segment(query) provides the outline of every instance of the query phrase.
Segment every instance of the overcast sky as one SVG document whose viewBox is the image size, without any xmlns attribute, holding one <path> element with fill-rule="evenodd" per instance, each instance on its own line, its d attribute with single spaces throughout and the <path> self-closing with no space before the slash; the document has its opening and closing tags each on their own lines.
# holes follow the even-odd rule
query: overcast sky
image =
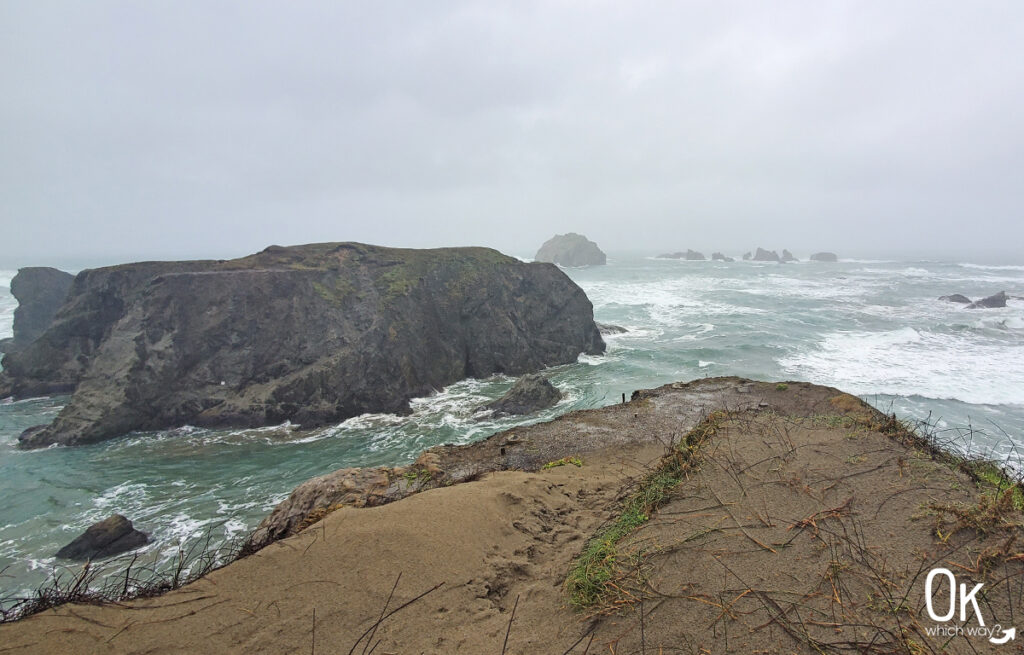
<svg viewBox="0 0 1024 655">
<path fill-rule="evenodd" d="M 802 253 L 822 249 L 860 255 L 906 254 L 1024 260 L 1024 2 L 561 2 L 251 2 L 67 2 L 0 0 L 0 265 L 238 255 L 276 244 L 350 240 L 401 246 L 486 245 L 527 256 L 555 232 L 582 231 L 609 251 L 699 249 L 739 254 L 758 245 Z"/>
</svg>

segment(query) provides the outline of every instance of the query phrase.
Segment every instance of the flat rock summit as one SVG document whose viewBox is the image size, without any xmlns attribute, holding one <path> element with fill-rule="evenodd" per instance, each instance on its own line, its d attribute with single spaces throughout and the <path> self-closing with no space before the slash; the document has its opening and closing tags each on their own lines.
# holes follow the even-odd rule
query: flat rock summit
<svg viewBox="0 0 1024 655">
<path fill-rule="evenodd" d="M 237 260 L 139 263 L 83 271 L 73 281 L 66 300 L 47 329 L 28 346 L 6 355 L 0 375 L 0 397 L 73 392 L 72 398 L 51 425 L 27 429 L 18 442 L 22 448 L 93 443 L 136 430 L 153 430 L 183 425 L 248 427 L 293 421 L 307 427 L 341 420 L 367 412 L 407 413 L 409 400 L 464 378 L 503 374 L 516 375 L 575 361 L 580 353 L 599 354 L 605 349 L 586 294 L 553 264 L 523 262 L 487 248 L 397 249 L 353 243 L 329 243 L 290 247 L 275 246 Z"/>
</svg>

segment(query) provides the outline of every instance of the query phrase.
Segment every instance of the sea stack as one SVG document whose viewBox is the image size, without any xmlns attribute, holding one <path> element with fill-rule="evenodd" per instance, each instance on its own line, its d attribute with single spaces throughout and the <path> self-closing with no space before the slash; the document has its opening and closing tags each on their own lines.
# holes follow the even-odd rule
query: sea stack
<svg viewBox="0 0 1024 655">
<path fill-rule="evenodd" d="M 84 271 L 76 277 L 68 299 L 54 323 L 29 347 L 7 355 L 0 385 L 16 395 L 74 389 L 71 400 L 50 425 L 25 431 L 19 447 L 88 444 L 136 430 L 158 430 L 187 424 L 210 427 L 251 427 L 293 421 L 306 427 L 340 421 L 366 412 L 406 413 L 409 400 L 466 377 L 484 377 L 498 372 L 516 375 L 575 361 L 580 353 L 599 354 L 605 347 L 585 293 L 554 265 L 523 262 L 486 248 L 394 249 L 354 243 L 332 243 L 282 248 L 276 246 L 237 260 L 131 264 Z"/>
<path fill-rule="evenodd" d="M 605 265 L 607 260 L 605 253 L 601 251 L 596 243 L 577 233 L 570 233 L 562 235 L 556 235 L 544 243 L 536 253 L 535 260 L 539 262 L 546 262 L 568 267 L 575 267 L 601 265 Z"/>
<path fill-rule="evenodd" d="M 10 290 L 19 303 L 14 313 L 13 330 L 13 338 L 4 346 L 7 351 L 23 348 L 31 343 L 48 328 L 57 312 L 63 304 L 74 279 L 74 275 L 49 267 L 27 267 L 20 269 L 11 281 Z"/>
<path fill-rule="evenodd" d="M 781 260 L 776 251 L 767 251 L 759 247 L 758 247 L 752 259 L 753 261 L 766 262 L 780 262 Z"/>
<path fill-rule="evenodd" d="M 810 261 L 821 262 L 828 262 L 833 263 L 838 261 L 838 258 L 836 254 L 831 252 L 818 252 L 820 253 L 815 253 L 810 256 Z"/>
</svg>

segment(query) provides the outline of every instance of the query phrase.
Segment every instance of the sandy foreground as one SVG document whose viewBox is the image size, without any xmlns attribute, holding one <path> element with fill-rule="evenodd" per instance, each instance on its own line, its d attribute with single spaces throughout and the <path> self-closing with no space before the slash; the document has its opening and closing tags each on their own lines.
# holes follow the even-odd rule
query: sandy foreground
<svg viewBox="0 0 1024 655">
<path fill-rule="evenodd" d="M 303 531 L 162 597 L 104 606 L 66 605 L 0 628 L 0 653 L 574 653 L 1021 652 L 1018 638 L 996 646 L 987 635 L 966 633 L 979 625 L 971 607 L 967 621 L 935 622 L 927 613 L 924 582 L 930 569 L 943 566 L 969 588 L 982 583 L 977 606 L 987 629 L 1024 626 L 1024 543 L 1014 497 L 977 481 L 977 474 L 913 441 L 858 400 L 833 389 L 803 384 L 780 385 L 725 379 L 644 391 L 627 404 L 568 415 L 550 423 L 516 430 L 516 447 L 551 455 L 579 455 L 582 462 L 533 471 L 494 471 L 469 482 L 428 490 L 380 507 L 339 509 Z M 622 513 L 622 505 L 662 463 L 671 442 L 708 423 L 713 415 L 679 485 L 642 526 L 618 542 L 600 601 L 585 608 L 571 607 L 566 573 L 589 540 Z M 934 605 L 943 613 L 949 602 L 948 586 L 940 585 Z M 477 450 L 509 442 L 498 434 Z"/>
</svg>

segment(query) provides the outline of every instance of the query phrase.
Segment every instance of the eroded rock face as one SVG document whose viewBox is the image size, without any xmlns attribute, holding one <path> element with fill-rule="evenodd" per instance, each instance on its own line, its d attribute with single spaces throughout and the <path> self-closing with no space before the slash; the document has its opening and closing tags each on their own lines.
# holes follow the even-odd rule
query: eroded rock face
<svg viewBox="0 0 1024 655">
<path fill-rule="evenodd" d="M 148 543 L 149 539 L 146 534 L 135 529 L 131 521 L 118 513 L 91 526 L 81 535 L 58 551 L 55 557 L 79 561 L 109 557 L 138 548 Z"/>
<path fill-rule="evenodd" d="M 1005 291 L 1001 291 L 998 293 L 974 302 L 967 306 L 968 309 L 997 308 L 1006 307 L 1006 303 L 1008 297 Z"/>
<path fill-rule="evenodd" d="M 25 432 L 20 447 L 92 443 L 136 430 L 162 429 L 181 425 L 250 427 L 291 421 L 307 427 L 337 421 L 367 412 L 407 412 L 408 401 L 463 378 L 503 373 L 516 375 L 575 361 L 579 353 L 600 354 L 605 348 L 584 292 L 552 264 L 526 263 L 482 247 L 407 251 L 345 242 L 281 248 L 276 246 L 239 260 L 134 264 L 82 272 L 76 279 L 68 302 L 52 326 L 26 350 L 8 355 L 3 375 L 15 392 L 74 388 L 74 396 L 50 426 Z"/>
<path fill-rule="evenodd" d="M 754 261 L 766 261 L 779 262 L 781 261 L 779 255 L 774 251 L 767 251 L 759 247 L 758 247 L 752 259 Z"/>
<path fill-rule="evenodd" d="M 607 260 L 605 253 L 600 250 L 596 243 L 577 233 L 569 233 L 562 235 L 556 235 L 544 243 L 538 251 L 535 257 L 535 261 L 552 263 L 569 267 L 600 265 L 605 265 Z"/>
<path fill-rule="evenodd" d="M 521 415 L 530 414 L 555 405 L 562 397 L 561 392 L 544 376 L 537 374 L 529 374 L 521 377 L 504 396 L 484 406 L 496 416 Z"/>
<path fill-rule="evenodd" d="M 810 261 L 823 262 L 837 262 L 838 258 L 835 253 L 827 252 L 818 252 L 820 253 L 815 253 L 810 256 Z"/>
<path fill-rule="evenodd" d="M 48 328 L 67 297 L 74 278 L 71 274 L 49 267 L 29 267 L 19 269 L 18 273 L 12 278 L 10 287 L 11 293 L 18 301 L 18 306 L 14 311 L 13 336 L 12 341 L 5 345 L 5 351 L 12 351 L 23 347 L 33 342 Z"/>
</svg>

